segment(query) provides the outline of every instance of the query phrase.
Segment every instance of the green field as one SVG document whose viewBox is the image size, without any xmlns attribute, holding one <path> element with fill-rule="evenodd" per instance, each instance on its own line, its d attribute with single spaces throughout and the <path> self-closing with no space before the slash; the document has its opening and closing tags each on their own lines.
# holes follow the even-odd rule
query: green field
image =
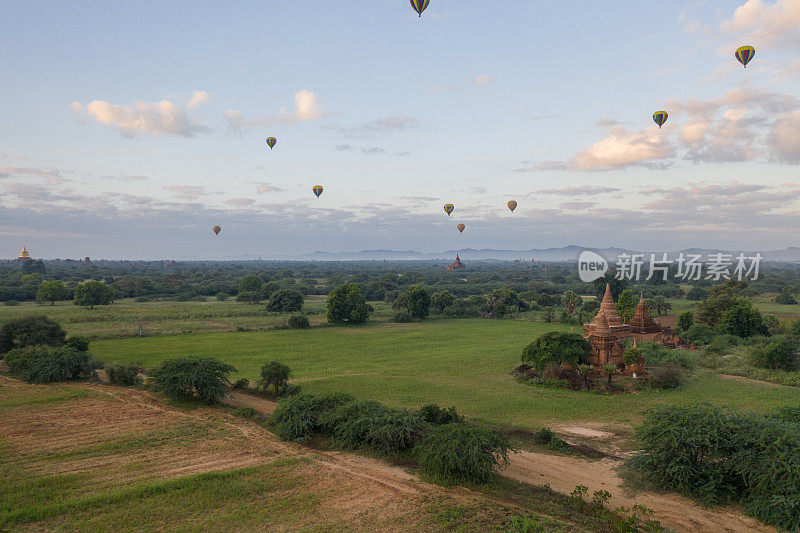
<svg viewBox="0 0 800 533">
<path fill-rule="evenodd" d="M 470 417 L 490 423 L 531 428 L 571 421 L 596 421 L 627 426 L 639 421 L 644 410 L 657 404 L 705 401 L 730 407 L 741 412 L 765 412 L 783 405 L 800 403 L 800 389 L 730 381 L 711 374 L 701 374 L 676 391 L 653 391 L 636 394 L 603 395 L 537 387 L 517 383 L 509 371 L 518 363 L 522 348 L 542 333 L 551 330 L 569 330 L 569 326 L 507 320 L 466 319 L 462 320 L 433 320 L 415 324 L 379 324 L 363 327 L 185 335 L 98 341 L 92 344 L 92 352 L 105 362 L 139 362 L 149 368 L 168 358 L 189 355 L 214 356 L 237 367 L 237 375 L 256 380 L 262 364 L 273 359 L 285 362 L 292 368 L 294 380 L 311 392 L 347 391 L 359 398 L 377 400 L 395 406 L 415 408 L 429 402 L 455 406 Z"/>
</svg>

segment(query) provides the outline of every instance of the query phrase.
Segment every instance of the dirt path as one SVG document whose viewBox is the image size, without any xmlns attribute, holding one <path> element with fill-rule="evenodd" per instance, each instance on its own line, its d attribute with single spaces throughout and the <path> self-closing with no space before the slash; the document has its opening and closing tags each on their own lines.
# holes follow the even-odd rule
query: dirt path
<svg viewBox="0 0 800 533">
<path fill-rule="evenodd" d="M 772 532 L 776 530 L 747 517 L 735 510 L 722 508 L 706 509 L 688 499 L 675 494 L 658 494 L 650 492 L 631 493 L 622 487 L 622 481 L 616 471 L 621 461 L 607 458 L 599 461 L 590 461 L 573 457 L 521 451 L 511 455 L 511 465 L 502 474 L 512 479 L 534 485 L 549 485 L 554 491 L 570 494 L 578 484 L 588 486 L 590 496 L 593 491 L 606 490 L 611 494 L 610 507 L 624 506 L 629 508 L 636 504 L 643 505 L 655 511 L 655 516 L 663 525 L 680 531 L 703 532 L 750 532 L 757 531 Z M 383 479 L 388 476 L 407 481 L 414 478 L 401 469 L 392 467 L 378 461 L 351 454 L 335 453 L 330 455 L 334 465 L 345 464 L 347 468 L 366 469 L 362 474 L 370 477 L 374 474 Z M 250 407 L 266 414 L 271 413 L 277 406 L 276 402 L 248 394 L 234 393 L 227 402 L 238 407 Z M 592 432 L 592 436 L 601 431 L 566 426 L 567 431 L 579 434 Z M 602 431 L 603 436 L 611 435 Z"/>
<path fill-rule="evenodd" d="M 731 375 L 725 374 L 720 374 L 720 379 L 735 381 L 745 383 L 749 383 L 762 385 L 774 388 L 784 387 L 785 385 L 780 384 L 767 381 L 749 378 L 742 376 Z"/>
</svg>

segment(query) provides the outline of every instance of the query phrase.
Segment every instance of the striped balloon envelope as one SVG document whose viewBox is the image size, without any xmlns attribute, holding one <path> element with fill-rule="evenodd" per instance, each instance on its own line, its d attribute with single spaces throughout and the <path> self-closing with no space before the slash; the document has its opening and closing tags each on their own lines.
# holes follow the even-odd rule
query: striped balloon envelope
<svg viewBox="0 0 800 533">
<path fill-rule="evenodd" d="M 444 210 L 447 214 L 449 217 L 451 214 L 454 210 L 454 205 L 449 203 L 444 205 Z"/>
<path fill-rule="evenodd" d="M 269 149 L 273 149 L 277 142 L 277 139 L 274 137 L 268 137 L 266 140 L 267 145 L 271 148 Z"/>
<path fill-rule="evenodd" d="M 747 64 L 752 60 L 755 54 L 755 50 L 754 47 L 747 45 L 739 47 L 736 51 L 735 54 L 736 59 L 746 68 Z"/>
<path fill-rule="evenodd" d="M 464 233 L 463 232 L 466 226 L 462 223 L 457 225 L 457 229 L 458 229 L 460 233 Z"/>
<path fill-rule="evenodd" d="M 317 198 L 319 198 L 323 192 L 323 188 L 321 185 L 317 185 L 312 188 L 312 189 Z"/>
<path fill-rule="evenodd" d="M 417 12 L 420 17 L 425 10 L 428 6 L 431 0 L 411 0 L 411 5 L 415 12 Z"/>
<path fill-rule="evenodd" d="M 661 128 L 663 124 L 667 121 L 668 117 L 668 113 L 665 111 L 658 111 L 653 114 L 653 119 L 656 124 Z"/>
</svg>

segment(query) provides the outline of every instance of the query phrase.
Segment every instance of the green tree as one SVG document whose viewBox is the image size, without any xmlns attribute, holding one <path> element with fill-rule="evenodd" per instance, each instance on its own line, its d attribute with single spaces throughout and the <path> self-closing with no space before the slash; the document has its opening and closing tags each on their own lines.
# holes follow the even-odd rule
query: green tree
<svg viewBox="0 0 800 533">
<path fill-rule="evenodd" d="M 431 304 L 436 311 L 441 314 L 443 313 L 445 309 L 454 303 L 455 299 L 454 295 L 448 290 L 444 290 L 433 293 L 431 300 Z"/>
<path fill-rule="evenodd" d="M 628 322 L 633 318 L 638 301 L 632 291 L 627 289 L 620 293 L 619 297 L 616 302 L 616 310 L 624 323 Z"/>
<path fill-rule="evenodd" d="M 277 397 L 286 390 L 291 373 L 289 366 L 283 363 L 276 361 L 272 361 L 262 366 L 261 371 L 261 379 L 260 384 L 265 392 L 267 391 L 270 385 L 274 386 L 275 394 Z"/>
<path fill-rule="evenodd" d="M 483 308 L 485 316 L 492 318 L 502 318 L 508 315 L 511 315 L 519 311 L 525 311 L 529 310 L 529 305 L 514 291 L 508 288 L 494 290 L 489 296 Z"/>
<path fill-rule="evenodd" d="M 587 300 L 581 305 L 580 310 L 582 320 L 584 319 L 590 321 L 595 317 L 600 308 L 600 302 L 596 300 Z"/>
<path fill-rule="evenodd" d="M 724 284 L 718 285 L 711 288 L 706 299 L 697 305 L 696 321 L 706 324 L 712 328 L 716 328 L 721 317 L 724 311 L 732 308 L 745 301 L 742 297 L 742 290 L 747 287 L 747 283 L 730 280 Z"/>
<path fill-rule="evenodd" d="M 562 304 L 566 309 L 570 317 L 572 316 L 576 308 L 581 305 L 582 301 L 580 297 L 574 290 L 569 290 L 564 293 L 562 300 Z"/>
<path fill-rule="evenodd" d="M 694 313 L 691 311 L 685 311 L 679 315 L 676 328 L 679 333 L 687 332 L 694 324 Z"/>
<path fill-rule="evenodd" d="M 656 311 L 659 316 L 667 313 L 671 309 L 671 305 L 664 296 L 658 295 L 653 298 L 653 307 L 649 308 Z"/>
<path fill-rule="evenodd" d="M 211 405 L 220 403 L 224 397 L 228 394 L 229 374 L 237 371 L 234 367 L 211 357 L 187 357 L 165 360 L 160 367 L 151 373 L 152 383 L 156 391 L 164 393 L 169 399 L 177 401 L 185 401 L 198 400 Z"/>
<path fill-rule="evenodd" d="M 36 296 L 36 300 L 40 302 L 50 302 L 52 306 L 57 301 L 68 300 L 70 295 L 69 290 L 63 282 L 53 280 L 55 281 L 46 281 L 41 283 L 38 288 Z"/>
<path fill-rule="evenodd" d="M 718 328 L 720 332 L 735 335 L 744 338 L 759 335 L 769 335 L 768 329 L 760 312 L 752 306 L 749 301 L 742 300 L 732 307 L 724 311 L 719 321 Z"/>
<path fill-rule="evenodd" d="M 542 335 L 523 349 L 522 356 L 522 361 L 529 364 L 536 369 L 540 371 L 546 366 L 564 363 L 575 365 L 589 363 L 589 356 L 590 344 L 580 335 L 576 333 L 556 332 L 549 332 Z"/>
<path fill-rule="evenodd" d="M 332 291 L 328 296 L 326 302 L 326 313 L 328 322 L 332 324 L 341 324 L 345 323 L 360 324 L 366 322 L 371 312 L 371 308 L 367 304 L 359 285 L 351 283 L 341 285 Z"/>
<path fill-rule="evenodd" d="M 698 301 L 703 300 L 709 295 L 708 291 L 700 287 L 692 287 L 686 294 L 686 300 Z"/>
<path fill-rule="evenodd" d="M 594 292 L 598 300 L 601 301 L 605 293 L 607 283 L 610 286 L 611 294 L 615 301 L 616 301 L 621 293 L 628 288 L 629 283 L 627 279 L 617 279 L 615 273 L 609 270 L 603 277 L 593 281 Z"/>
<path fill-rule="evenodd" d="M 641 358 L 642 354 L 640 349 L 635 347 L 627 347 L 623 353 L 622 359 L 625 364 L 629 366 L 634 364 Z"/>
<path fill-rule="evenodd" d="M 110 286 L 104 283 L 96 281 L 89 281 L 78 285 L 74 292 L 74 304 L 92 309 L 97 305 L 107 305 L 112 303 L 114 294 Z"/>
<path fill-rule="evenodd" d="M 262 289 L 263 281 L 261 277 L 254 274 L 250 274 L 243 277 L 238 281 L 237 286 L 239 292 L 242 293 L 257 292 Z"/>
<path fill-rule="evenodd" d="M 64 345 L 66 336 L 64 329 L 57 323 L 42 315 L 36 315 L 9 320 L 0 327 L 0 353 L 6 353 L 12 349 L 30 346 L 45 345 L 56 347 Z"/>
<path fill-rule="evenodd" d="M 424 319 L 430 314 L 431 296 L 430 292 L 424 285 L 411 285 L 405 292 L 407 298 L 406 303 L 407 309 L 412 316 L 417 319 Z"/>
<path fill-rule="evenodd" d="M 774 301 L 779 304 L 784 305 L 795 305 L 798 303 L 794 296 L 785 289 L 781 293 L 777 295 Z"/>
<path fill-rule="evenodd" d="M 604 373 L 605 371 L 608 378 L 608 390 L 610 391 L 613 387 L 612 383 L 612 379 L 613 375 L 617 372 L 617 367 L 613 364 L 607 364 L 603 366 Z"/>
<path fill-rule="evenodd" d="M 299 312 L 303 306 L 304 297 L 302 293 L 298 291 L 290 289 L 282 289 L 273 293 L 267 306 L 268 310 L 274 312 Z"/>
</svg>

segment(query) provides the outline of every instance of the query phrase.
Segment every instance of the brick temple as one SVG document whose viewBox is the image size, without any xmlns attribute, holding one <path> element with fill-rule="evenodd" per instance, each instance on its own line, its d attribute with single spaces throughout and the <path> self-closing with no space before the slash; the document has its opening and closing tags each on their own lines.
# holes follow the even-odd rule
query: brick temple
<svg viewBox="0 0 800 533">
<path fill-rule="evenodd" d="M 461 261 L 458 254 L 457 255 L 455 259 L 455 262 L 448 267 L 447 270 L 455 270 L 464 269 L 466 268 L 464 264 Z"/>
<path fill-rule="evenodd" d="M 617 312 L 610 288 L 607 284 L 601 307 L 593 321 L 584 325 L 584 336 L 591 346 L 590 351 L 590 364 L 595 367 L 601 367 L 607 364 L 615 364 L 622 373 L 641 375 L 645 373 L 645 362 L 642 358 L 634 364 L 626 366 L 621 358 L 626 347 L 622 341 L 629 338 L 634 340 L 634 347 L 637 342 L 654 342 L 668 345 L 674 342 L 673 336 L 670 330 L 655 322 L 651 317 L 642 295 L 632 318 L 629 323 L 624 323 Z"/>
</svg>

